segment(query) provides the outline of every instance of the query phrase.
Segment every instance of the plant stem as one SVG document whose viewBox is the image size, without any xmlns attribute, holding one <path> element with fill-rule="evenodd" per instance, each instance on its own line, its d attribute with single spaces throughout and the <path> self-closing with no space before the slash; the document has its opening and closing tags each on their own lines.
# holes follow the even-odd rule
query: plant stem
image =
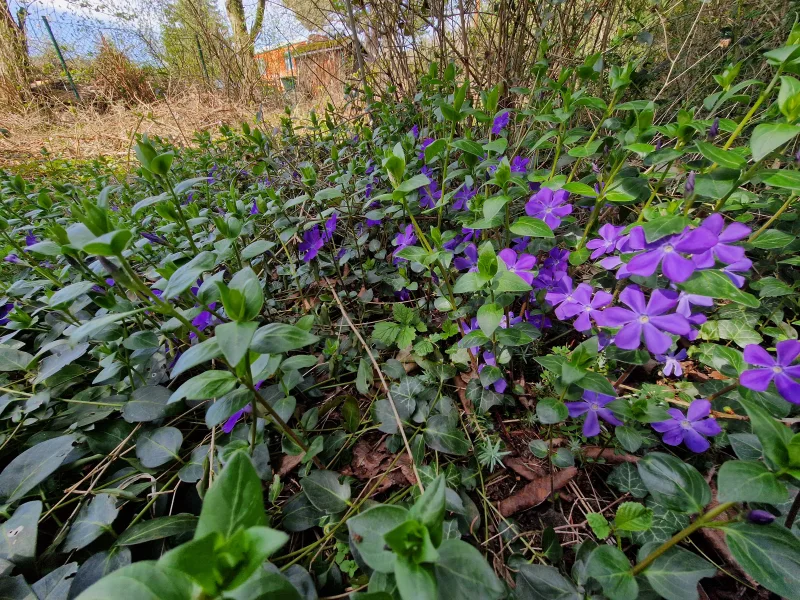
<svg viewBox="0 0 800 600">
<path fill-rule="evenodd" d="M 776 212 L 760 229 L 753 233 L 747 241 L 751 243 L 755 240 L 775 222 L 790 206 L 797 196 L 796 193 L 793 192 L 782 206 Z"/>
<path fill-rule="evenodd" d="M 699 517 L 695 522 L 686 527 L 653 551 L 643 560 L 635 565 L 631 573 L 634 577 L 638 575 L 653 563 L 658 558 L 678 543 L 699 529 L 707 525 L 716 517 L 735 505 L 734 501 L 720 504 Z"/>
<path fill-rule="evenodd" d="M 736 128 L 723 146 L 723 150 L 728 150 L 760 106 L 769 95 L 779 79 L 781 73 L 783 69 L 783 64 L 777 70 L 773 78 L 768 85 L 760 95 L 752 107 L 739 123 Z"/>
</svg>

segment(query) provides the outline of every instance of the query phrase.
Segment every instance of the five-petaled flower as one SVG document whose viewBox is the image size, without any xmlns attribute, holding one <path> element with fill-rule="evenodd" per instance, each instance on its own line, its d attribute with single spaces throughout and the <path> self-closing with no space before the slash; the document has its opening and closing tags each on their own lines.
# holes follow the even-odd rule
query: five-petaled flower
<svg viewBox="0 0 800 600">
<path fill-rule="evenodd" d="M 723 215 L 716 213 L 706 218 L 698 229 L 704 229 L 715 236 L 716 241 L 708 250 L 691 258 L 698 268 L 704 269 L 714 267 L 715 260 L 728 265 L 737 263 L 745 259 L 745 250 L 740 246 L 731 245 L 732 243 L 740 241 L 749 236 L 751 232 L 750 228 L 743 224 L 735 222 L 725 227 Z"/>
<path fill-rule="evenodd" d="M 699 267 L 683 254 L 693 255 L 706 252 L 716 244 L 717 238 L 715 234 L 707 228 L 699 227 L 693 230 L 688 229 L 678 234 L 659 239 L 651 243 L 645 241 L 643 232 L 639 234 L 640 226 L 631 232 L 631 239 L 639 238 L 643 243 L 642 252 L 633 257 L 627 264 L 627 270 L 629 274 L 647 277 L 653 275 L 661 264 L 663 275 L 673 282 L 678 283 L 686 281 Z"/>
<path fill-rule="evenodd" d="M 417 238 L 413 230 L 413 224 L 409 224 L 405 227 L 404 231 L 396 235 L 393 242 L 396 247 L 394 254 L 395 257 L 393 261 L 395 264 L 406 259 L 396 256 L 400 251 L 407 247 L 414 245 L 417 240 Z"/>
<path fill-rule="evenodd" d="M 616 426 L 624 425 L 606 405 L 615 399 L 613 396 L 602 394 L 598 392 L 589 390 L 585 390 L 582 396 L 582 400 L 575 402 L 566 402 L 570 418 L 576 418 L 585 414 L 585 418 L 582 431 L 585 437 L 594 437 L 600 433 L 600 425 L 598 417 L 610 424 Z"/>
<path fill-rule="evenodd" d="M 578 315 L 573 325 L 577 331 L 585 332 L 591 329 L 591 320 L 601 314 L 600 310 L 612 302 L 613 296 L 603 290 L 598 290 L 592 297 L 593 289 L 589 284 L 582 283 L 573 290 L 573 283 L 570 277 L 564 276 L 557 283 L 554 289 L 546 294 L 545 300 L 555 307 L 555 313 L 559 320 L 566 320 Z"/>
<path fill-rule="evenodd" d="M 683 370 L 680 361 L 687 359 L 687 352 L 684 348 L 676 352 L 656 355 L 655 358 L 658 362 L 664 363 L 663 372 L 664 376 L 672 376 L 679 377 L 683 375 Z"/>
<path fill-rule="evenodd" d="M 748 345 L 744 351 L 744 358 L 750 365 L 755 365 L 760 368 L 746 370 L 740 375 L 739 383 L 743 386 L 752 390 L 761 392 L 766 390 L 773 380 L 778 391 L 784 399 L 796 404 L 800 404 L 800 383 L 795 379 L 800 379 L 800 364 L 793 364 L 800 354 L 800 341 L 794 340 L 784 340 L 776 344 L 776 358 L 769 354 L 766 350 L 755 344 Z"/>
<path fill-rule="evenodd" d="M 318 225 L 315 225 L 310 229 L 303 233 L 303 242 L 300 243 L 298 247 L 299 251 L 303 253 L 302 260 L 307 263 L 314 259 L 317 255 L 319 251 L 324 245 L 325 241 L 320 233 Z"/>
<path fill-rule="evenodd" d="M 610 254 L 615 251 L 622 236 L 620 235 L 625 228 L 624 226 L 616 226 L 609 223 L 602 226 L 598 231 L 600 238 L 591 240 L 586 244 L 587 249 L 593 250 L 591 257 L 594 260 L 605 254 Z"/>
<path fill-rule="evenodd" d="M 676 446 L 683 442 L 690 451 L 697 453 L 701 453 L 708 449 L 710 445 L 706 437 L 712 437 L 719 434 L 722 430 L 714 418 L 710 417 L 711 403 L 704 399 L 698 399 L 693 401 L 689 407 L 686 415 L 680 410 L 676 408 L 667 409 L 667 413 L 672 417 L 668 420 L 652 423 L 653 430 L 663 434 L 662 441 L 667 445 Z"/>
<path fill-rule="evenodd" d="M 515 273 L 517 275 L 530 285 L 533 282 L 534 274 L 531 270 L 536 263 L 536 258 L 528 254 L 517 254 L 514 250 L 507 248 L 498 253 L 498 257 L 502 259 L 506 266 L 509 272 Z"/>
<path fill-rule="evenodd" d="M 491 131 L 492 135 L 499 135 L 502 131 L 508 124 L 510 119 L 510 113 L 507 109 L 497 115 L 494 119 Z"/>
<path fill-rule="evenodd" d="M 573 208 L 571 204 L 568 204 L 569 192 L 562 190 L 554 191 L 548 188 L 541 188 L 538 192 L 531 197 L 524 207 L 527 215 L 543 220 L 551 229 L 555 229 L 560 225 L 563 218 L 572 213 Z"/>
<path fill-rule="evenodd" d="M 663 354 L 672 344 L 672 338 L 664 332 L 668 332 L 677 335 L 688 335 L 692 329 L 685 316 L 676 313 L 665 314 L 676 306 L 678 301 L 678 294 L 672 291 L 657 289 L 652 292 L 649 301 L 645 305 L 645 296 L 638 286 L 630 285 L 624 289 L 620 295 L 620 299 L 630 310 L 620 307 L 606 308 L 596 319 L 600 326 L 613 328 L 622 327 L 615 337 L 614 342 L 619 348 L 631 350 L 639 348 L 643 337 L 648 350 L 655 354 Z"/>
</svg>

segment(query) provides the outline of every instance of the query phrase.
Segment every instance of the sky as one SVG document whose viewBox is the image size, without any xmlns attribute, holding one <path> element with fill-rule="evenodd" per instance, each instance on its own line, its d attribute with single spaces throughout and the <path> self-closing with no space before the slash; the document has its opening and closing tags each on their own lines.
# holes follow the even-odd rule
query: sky
<svg viewBox="0 0 800 600">
<path fill-rule="evenodd" d="M 132 59 L 138 62 L 155 62 L 152 50 L 148 45 L 159 40 L 159 8 L 164 0 L 10 0 L 10 8 L 15 15 L 20 6 L 28 9 L 27 30 L 31 55 L 38 55 L 53 49 L 41 16 L 46 17 L 66 58 L 91 55 L 97 49 L 101 35 L 112 40 Z M 269 46 L 303 39 L 307 33 L 290 11 L 282 7 L 277 0 L 267 0 L 263 30 L 256 47 Z M 245 8 L 250 16 L 254 12 L 255 0 L 245 0 Z M 224 0 L 217 0 L 221 14 L 225 15 Z"/>
</svg>

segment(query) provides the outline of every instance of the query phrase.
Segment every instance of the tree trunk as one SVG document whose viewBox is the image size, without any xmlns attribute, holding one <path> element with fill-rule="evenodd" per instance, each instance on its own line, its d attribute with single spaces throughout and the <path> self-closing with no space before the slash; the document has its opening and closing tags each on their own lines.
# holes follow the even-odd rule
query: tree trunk
<svg viewBox="0 0 800 600">
<path fill-rule="evenodd" d="M 27 75 L 28 58 L 26 48 L 25 34 L 10 12 L 7 0 L 0 0 L 0 48 L 4 49 L 0 53 L 0 103 L 9 106 L 18 106 L 30 96 L 30 92 Z"/>
</svg>

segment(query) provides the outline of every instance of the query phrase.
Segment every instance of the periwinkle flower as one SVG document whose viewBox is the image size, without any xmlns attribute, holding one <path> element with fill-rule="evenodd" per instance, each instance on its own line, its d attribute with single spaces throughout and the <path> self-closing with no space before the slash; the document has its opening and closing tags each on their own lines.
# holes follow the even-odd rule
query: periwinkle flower
<svg viewBox="0 0 800 600">
<path fill-rule="evenodd" d="M 34 234 L 30 233 L 28 233 L 25 238 L 25 242 L 26 248 L 38 243 L 38 239 Z"/>
<path fill-rule="evenodd" d="M 503 130 L 508 126 L 510 119 L 510 113 L 507 109 L 497 115 L 494 119 L 492 125 L 491 132 L 493 135 L 497 135 L 501 134 Z"/>
<path fill-rule="evenodd" d="M 683 442 L 690 451 L 697 453 L 702 453 L 710 447 L 710 442 L 705 438 L 718 435 L 722 430 L 714 418 L 710 417 L 711 403 L 704 399 L 698 399 L 693 401 L 689 407 L 686 415 L 677 408 L 668 409 L 667 412 L 672 418 L 668 420 L 652 423 L 653 430 L 663 434 L 662 440 L 666 445 L 677 446 Z"/>
<path fill-rule="evenodd" d="M 303 242 L 300 243 L 298 247 L 299 251 L 303 253 L 302 260 L 307 263 L 308 263 L 316 257 L 319 251 L 324 245 L 325 241 L 320 233 L 319 227 L 316 225 L 303 233 Z"/>
<path fill-rule="evenodd" d="M 520 253 L 525 252 L 530 241 L 532 237 L 528 236 L 521 236 L 523 237 L 511 238 L 511 247 L 515 252 Z"/>
<path fill-rule="evenodd" d="M 459 211 L 468 209 L 468 203 L 477 193 L 477 189 L 473 189 L 465 184 L 452 196 L 454 201 L 452 205 L 453 210 Z"/>
<path fill-rule="evenodd" d="M 713 122 L 709 129 L 708 134 L 708 141 L 712 140 L 719 134 L 720 126 L 720 121 L 719 117 L 716 117 Z"/>
<path fill-rule="evenodd" d="M 744 358 L 750 365 L 755 365 L 760 368 L 746 370 L 740 375 L 739 384 L 751 390 L 761 392 L 765 391 L 773 381 L 781 396 L 788 401 L 800 405 L 800 383 L 795 379 L 800 379 L 800 364 L 792 365 L 800 354 L 800 341 L 794 340 L 784 340 L 776 344 L 776 357 L 774 357 L 761 347 L 755 344 L 747 345 L 744 351 Z"/>
<path fill-rule="evenodd" d="M 394 291 L 394 295 L 399 301 L 404 302 L 409 301 L 411 298 L 410 291 L 404 287 L 399 290 Z"/>
<path fill-rule="evenodd" d="M 633 257 L 627 264 L 627 270 L 629 274 L 647 277 L 653 275 L 660 265 L 664 276 L 674 283 L 680 283 L 686 281 L 698 268 L 692 261 L 682 254 L 692 255 L 702 253 L 713 247 L 717 240 L 716 236 L 708 229 L 699 227 L 693 230 L 686 230 L 682 233 L 666 237 L 651 243 L 646 243 L 643 252 Z"/>
<path fill-rule="evenodd" d="M 685 360 L 687 356 L 687 352 L 684 348 L 675 353 L 669 353 L 656 355 L 655 358 L 658 362 L 664 363 L 663 372 L 664 376 L 668 377 L 671 376 L 679 377 L 683 375 L 683 370 L 680 361 Z"/>
<path fill-rule="evenodd" d="M 531 197 L 525 206 L 525 211 L 527 215 L 543 220 L 551 229 L 555 229 L 561 224 L 561 220 L 572 212 L 573 208 L 572 205 L 567 203 L 569 196 L 569 192 L 563 190 L 554 191 L 548 188 L 541 188 L 538 192 Z"/>
<path fill-rule="evenodd" d="M 335 210 L 332 215 L 326 221 L 324 227 L 324 231 L 322 234 L 322 239 L 327 242 L 331 240 L 333 234 L 336 230 L 337 226 L 338 214 Z"/>
<path fill-rule="evenodd" d="M 710 268 L 715 265 L 715 260 L 728 265 L 740 262 L 745 259 L 745 251 L 743 247 L 730 245 L 749 236 L 751 232 L 750 228 L 743 224 L 735 222 L 725 227 L 723 215 L 716 213 L 706 218 L 697 230 L 704 229 L 715 235 L 716 242 L 706 251 L 693 257 L 693 261 L 697 267 L 703 269 Z"/>
<path fill-rule="evenodd" d="M 749 522 L 758 525 L 769 525 L 774 521 L 776 517 L 771 513 L 765 510 L 757 509 L 753 509 L 748 512 L 746 517 Z"/>
<path fill-rule="evenodd" d="M 408 224 L 402 233 L 398 233 L 395 237 L 393 242 L 396 247 L 394 254 L 394 264 L 406 260 L 396 255 L 405 248 L 413 245 L 417 242 L 417 238 L 413 230 L 413 224 Z"/>
<path fill-rule="evenodd" d="M 420 146 L 421 150 L 418 154 L 418 160 L 424 161 L 425 157 L 425 149 L 431 144 L 435 141 L 434 138 L 424 138 Z"/>
<path fill-rule="evenodd" d="M 511 173 L 518 175 L 525 175 L 527 172 L 528 166 L 530 162 L 530 158 L 515 156 L 512 160 L 510 164 Z"/>
<path fill-rule="evenodd" d="M 442 196 L 442 192 L 438 187 L 438 182 L 432 178 L 430 184 L 421 188 L 419 199 L 420 207 L 426 209 L 433 209 Z"/>
<path fill-rule="evenodd" d="M 413 125 L 411 130 L 410 132 L 413 137 L 415 140 L 419 138 L 420 133 L 418 125 L 414 124 L 416 125 Z"/>
<path fill-rule="evenodd" d="M 688 175 L 685 184 L 685 196 L 691 196 L 694 192 L 695 188 L 695 184 L 696 174 L 693 170 Z"/>
<path fill-rule="evenodd" d="M 583 426 L 582 432 L 585 437 L 594 437 L 600 433 L 600 427 L 599 418 L 614 426 L 621 426 L 623 424 L 606 405 L 616 399 L 612 396 L 606 395 L 595 391 L 585 390 L 582 396 L 582 400 L 575 402 L 566 402 L 570 418 L 576 418 L 586 414 Z"/>
<path fill-rule="evenodd" d="M 164 237 L 148 232 L 142 232 L 141 235 L 143 238 L 154 244 L 162 245 L 167 246 L 168 242 Z"/>
<path fill-rule="evenodd" d="M 466 246 L 463 251 L 464 257 L 456 257 L 454 260 L 454 265 L 456 269 L 460 271 L 467 270 L 470 272 L 476 272 L 478 269 L 477 265 L 478 259 L 478 252 L 475 244 L 471 243 Z"/>
<path fill-rule="evenodd" d="M 752 267 L 752 261 L 746 258 L 730 265 L 727 265 L 722 268 L 722 272 L 726 274 L 736 287 L 741 288 L 746 281 L 744 277 L 737 273 L 748 272 Z"/>
<path fill-rule="evenodd" d="M 676 308 L 676 313 L 681 314 L 688 318 L 692 316 L 691 307 L 696 306 L 710 307 L 714 305 L 714 299 L 710 297 L 695 294 L 691 294 L 682 290 L 678 296 L 678 302 Z"/>
<path fill-rule="evenodd" d="M 573 291 L 571 278 L 565 275 L 559 281 L 553 291 L 547 293 L 545 300 L 555 307 L 555 313 L 559 320 L 566 320 L 578 315 L 573 325 L 577 331 L 583 332 L 591 330 L 591 319 L 596 317 L 600 314 L 600 310 L 612 302 L 613 295 L 603 290 L 599 290 L 593 294 L 593 289 L 589 284 L 581 283 Z"/>
<path fill-rule="evenodd" d="M 8 316 L 15 306 L 14 302 L 9 302 L 3 305 L 0 305 L 0 326 L 6 325 L 9 321 Z"/>
<path fill-rule="evenodd" d="M 586 245 L 588 249 L 593 250 L 591 257 L 594 260 L 605 254 L 611 254 L 617 249 L 617 245 L 621 238 L 621 234 L 625 227 L 623 226 L 615 226 L 612 224 L 608 223 L 599 228 L 598 233 L 601 239 L 594 239 L 589 241 Z"/>
<path fill-rule="evenodd" d="M 252 405 L 248 403 L 245 407 L 233 413 L 226 421 L 223 425 L 222 428 L 223 433 L 228 434 L 232 432 L 238 422 L 242 419 L 245 414 L 252 414 Z"/>
<path fill-rule="evenodd" d="M 488 365 L 493 367 L 497 367 L 496 359 L 494 354 L 488 351 L 482 353 L 483 363 L 478 366 L 478 374 Z M 507 390 L 507 383 L 504 378 L 501 378 L 491 384 L 491 385 L 497 393 L 502 394 Z M 484 388 L 488 390 L 488 387 Z"/>
<path fill-rule="evenodd" d="M 688 335 L 692 329 L 685 316 L 676 313 L 665 314 L 677 305 L 678 293 L 659 289 L 653 291 L 646 305 L 643 292 L 637 286 L 631 285 L 624 289 L 620 295 L 620 299 L 630 310 L 620 307 L 607 308 L 595 317 L 600 326 L 614 328 L 621 327 L 614 340 L 615 345 L 623 349 L 632 350 L 640 348 L 643 336 L 647 350 L 655 354 L 663 354 L 672 344 L 672 339 L 666 332 L 678 335 Z"/>
<path fill-rule="evenodd" d="M 464 237 L 462 241 L 467 242 L 472 241 L 475 237 L 480 235 L 479 230 L 471 229 L 466 227 L 462 227 L 462 233 Z"/>
<path fill-rule="evenodd" d="M 22 262 L 19 258 L 15 253 L 11 253 L 4 257 L 5 261 L 12 264 L 19 264 Z"/>
<path fill-rule="evenodd" d="M 254 200 L 251 207 L 250 214 L 251 215 L 256 215 L 260 213 L 259 209 L 258 208 L 257 202 Z"/>
<path fill-rule="evenodd" d="M 214 318 L 212 313 L 208 311 L 204 310 L 197 315 L 192 321 L 192 325 L 201 331 L 210 326 Z M 209 310 L 216 310 L 216 303 L 213 302 L 208 305 Z"/>
<path fill-rule="evenodd" d="M 498 253 L 498 257 L 503 260 L 509 272 L 515 273 L 528 284 L 532 284 L 534 277 L 534 273 L 530 271 L 536 263 L 536 258 L 528 254 L 522 254 L 518 255 L 514 250 L 507 248 Z"/>
</svg>

